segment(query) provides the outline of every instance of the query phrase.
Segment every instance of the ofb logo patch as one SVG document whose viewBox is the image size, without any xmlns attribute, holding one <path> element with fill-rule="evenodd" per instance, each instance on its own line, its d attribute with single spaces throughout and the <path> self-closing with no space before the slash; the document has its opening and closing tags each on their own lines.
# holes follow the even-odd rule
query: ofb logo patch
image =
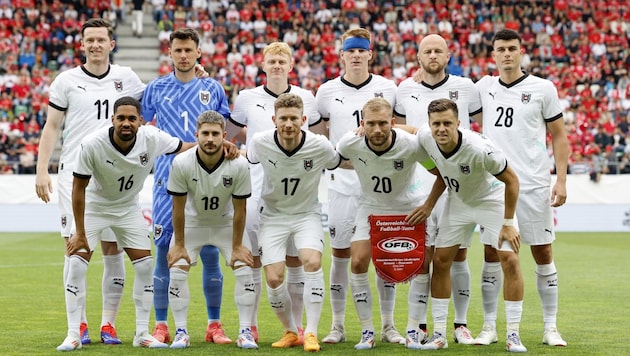
<svg viewBox="0 0 630 356">
<path fill-rule="evenodd" d="M 521 98 L 522 103 L 526 104 L 530 102 L 532 94 L 530 93 L 522 93 Z"/>
<path fill-rule="evenodd" d="M 202 104 L 207 105 L 209 104 L 210 98 L 210 92 L 208 91 L 200 91 L 199 94 L 199 99 Z"/>
<path fill-rule="evenodd" d="M 146 166 L 148 164 L 149 160 L 148 153 L 144 153 L 139 156 L 140 162 L 140 163 L 142 166 Z"/>
<path fill-rule="evenodd" d="M 304 160 L 304 168 L 306 171 L 310 171 L 313 167 L 313 159 L 308 159 L 310 160 Z"/>
<path fill-rule="evenodd" d="M 66 227 L 67 223 L 67 216 L 65 215 L 64 214 L 61 218 L 61 225 L 64 229 Z"/>
<path fill-rule="evenodd" d="M 452 90 L 454 91 L 449 91 L 449 99 L 455 101 L 458 99 L 458 91 L 456 90 Z"/>
<path fill-rule="evenodd" d="M 155 226 L 154 224 L 154 240 L 156 240 L 160 238 L 163 231 L 163 226 L 161 225 L 156 224 Z"/>
<path fill-rule="evenodd" d="M 463 174 L 467 175 L 471 173 L 470 166 L 467 164 L 460 164 L 460 170 Z"/>
<path fill-rule="evenodd" d="M 232 186 L 233 182 L 233 177 L 229 176 L 222 176 L 223 187 L 227 188 L 231 186 Z"/>
<path fill-rule="evenodd" d="M 404 167 L 404 161 L 402 160 L 394 160 L 393 163 L 394 169 L 398 171 L 402 170 Z"/>
<path fill-rule="evenodd" d="M 116 80 L 115 79 L 114 84 L 116 91 L 121 92 L 123 91 L 123 84 L 122 80 Z"/>
</svg>

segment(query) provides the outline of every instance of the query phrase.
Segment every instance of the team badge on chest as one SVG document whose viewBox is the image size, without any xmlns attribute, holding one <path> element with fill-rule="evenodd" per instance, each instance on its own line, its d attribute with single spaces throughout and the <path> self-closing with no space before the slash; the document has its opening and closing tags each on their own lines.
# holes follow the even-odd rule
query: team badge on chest
<svg viewBox="0 0 630 356">
<path fill-rule="evenodd" d="M 140 163 L 142 166 L 146 166 L 148 164 L 149 160 L 149 158 L 148 153 L 144 153 L 140 155 L 139 156 Z"/>
<path fill-rule="evenodd" d="M 122 80 L 115 80 L 114 83 L 115 88 L 117 92 L 122 92 L 123 90 L 123 84 Z"/>
<path fill-rule="evenodd" d="M 393 166 L 396 171 L 399 171 L 403 169 L 404 167 L 404 161 L 402 160 L 394 160 L 393 162 Z"/>
<path fill-rule="evenodd" d="M 521 102 L 524 104 L 528 104 L 530 102 L 532 95 L 531 93 L 522 93 L 521 98 Z"/>
<path fill-rule="evenodd" d="M 310 171 L 313 167 L 313 159 L 309 159 L 311 160 L 304 160 L 304 168 L 306 171 Z"/>
<path fill-rule="evenodd" d="M 210 100 L 210 92 L 206 91 L 200 91 L 199 94 L 199 98 L 200 102 L 204 105 L 208 105 Z"/>
<path fill-rule="evenodd" d="M 232 186 L 233 182 L 233 177 L 229 176 L 222 176 L 223 187 L 227 188 L 231 186 Z"/>
<path fill-rule="evenodd" d="M 471 173 L 470 166 L 467 164 L 460 164 L 460 169 L 461 173 L 467 175 Z"/>
</svg>

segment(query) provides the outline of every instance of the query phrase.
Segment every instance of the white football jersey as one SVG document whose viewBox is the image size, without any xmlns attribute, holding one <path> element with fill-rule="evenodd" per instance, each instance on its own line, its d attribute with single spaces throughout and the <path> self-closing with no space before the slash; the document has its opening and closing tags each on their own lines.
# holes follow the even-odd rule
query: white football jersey
<svg viewBox="0 0 630 356">
<path fill-rule="evenodd" d="M 237 125 L 243 127 L 247 126 L 246 143 L 249 143 L 254 134 L 268 130 L 276 129 L 271 117 L 275 114 L 274 104 L 278 96 L 269 90 L 264 86 L 258 86 L 257 88 L 242 90 L 236 99 L 230 120 Z M 301 97 L 304 105 L 304 113 L 307 117 L 307 121 L 302 129 L 306 130 L 311 126 L 316 125 L 320 120 L 320 115 L 317 109 L 315 98 L 312 92 L 290 84 L 287 93 L 291 93 Z M 251 165 L 252 189 L 252 196 L 256 198 L 260 197 L 260 192 L 262 187 L 263 175 L 263 171 L 260 165 Z"/>
<path fill-rule="evenodd" d="M 452 75 L 447 75 L 445 79 L 435 85 L 430 85 L 424 82 L 420 83 L 415 82 L 413 78 L 407 78 L 399 84 L 396 96 L 396 105 L 394 111 L 399 116 L 405 117 L 407 125 L 419 128 L 428 124 L 428 106 L 433 100 L 440 99 L 449 99 L 457 103 L 460 123 L 460 127 L 470 129 L 470 117 L 479 113 L 483 110 L 478 90 L 470 79 Z"/>
<path fill-rule="evenodd" d="M 420 144 L 428 153 L 438 169 L 447 186 L 448 194 L 458 198 L 466 204 L 474 207 L 486 201 L 504 201 L 504 183 L 498 180 L 495 176 L 504 172 L 507 167 L 507 161 L 504 154 L 487 138 L 473 131 L 460 129 L 460 142 L 453 152 L 446 155 L 441 151 L 432 136 L 429 127 L 419 130 L 417 134 Z"/>
<path fill-rule="evenodd" d="M 434 181 L 425 182 L 429 184 L 428 191 L 416 171 L 425 169 L 417 164 L 429 160 L 427 152 L 420 146 L 416 137 L 404 131 L 393 128 L 392 133 L 392 144 L 387 150 L 380 152 L 372 151 L 367 142 L 367 138 L 358 136 L 351 132 L 346 134 L 337 144 L 337 150 L 342 158 L 350 160 L 355 168 L 360 184 L 362 193 L 359 199 L 360 204 L 374 206 L 380 208 L 397 208 L 403 205 L 420 205 L 425 200 Z"/>
<path fill-rule="evenodd" d="M 178 152 L 183 143 L 178 139 L 171 136 L 150 125 L 145 125 L 138 128 L 135 142 L 129 152 L 121 152 L 118 146 L 113 143 L 114 127 L 101 128 L 96 132 L 86 137 L 81 142 L 81 148 L 73 175 L 82 178 L 92 178 L 86 192 L 86 211 L 102 212 L 112 214 L 123 214 L 130 208 L 139 207 L 139 200 L 138 196 L 146 179 L 152 170 L 155 159 L 159 155 Z"/>
<path fill-rule="evenodd" d="M 562 108 L 559 101 L 556 88 L 551 81 L 527 74 L 508 86 L 496 76 L 485 76 L 475 84 L 479 89 L 484 109 L 483 128 L 484 134 L 503 150 L 509 159 L 511 165 L 519 177 L 520 189 L 525 190 L 542 186 L 548 186 L 551 181 L 550 168 L 551 164 L 546 142 L 546 123 L 562 119 Z"/>
<path fill-rule="evenodd" d="M 318 199 L 319 183 L 323 169 L 334 169 L 340 164 L 340 157 L 325 136 L 315 134 L 309 131 L 302 131 L 302 140 L 296 149 L 291 152 L 285 151 L 280 145 L 277 138 L 276 130 L 268 130 L 254 135 L 248 145 L 247 158 L 253 164 L 259 163 L 264 169 L 264 178 L 261 195 L 263 206 L 263 213 L 282 214 L 290 215 L 309 212 L 320 212 L 320 205 Z"/>
<path fill-rule="evenodd" d="M 233 210 L 232 198 L 245 199 L 251 196 L 251 187 L 248 161 L 243 157 L 239 157 L 233 160 L 227 160 L 223 156 L 214 168 L 208 170 L 199 157 L 197 148 L 193 148 L 176 156 L 173 161 L 168 181 L 167 190 L 169 194 L 183 196 L 187 195 L 185 210 L 185 227 L 221 226 L 232 225 L 234 209 Z"/>
<path fill-rule="evenodd" d="M 146 86 L 129 66 L 110 65 L 109 70 L 101 76 L 96 76 L 90 73 L 82 65 L 60 73 L 51 84 L 49 94 L 49 105 L 58 110 L 65 112 L 62 133 L 62 149 L 60 159 L 60 165 L 71 165 L 65 169 L 71 168 L 76 161 L 81 141 L 86 135 L 95 131 L 102 127 L 108 127 L 112 125 L 111 121 L 115 101 L 124 96 L 131 96 L 140 100 Z"/>
<path fill-rule="evenodd" d="M 354 85 L 346 81 L 340 76 L 321 85 L 316 94 L 317 108 L 323 119 L 328 121 L 329 133 L 329 139 L 334 145 L 348 132 L 353 131 L 360 126 L 362 108 L 367 101 L 375 97 L 384 97 L 394 108 L 396 93 L 396 86 L 394 82 L 379 75 L 371 74 L 367 81 L 359 85 Z M 355 171 L 346 169 L 339 169 L 327 173 L 327 182 L 328 188 L 342 193 L 346 195 L 360 195 L 360 189 Z"/>
</svg>

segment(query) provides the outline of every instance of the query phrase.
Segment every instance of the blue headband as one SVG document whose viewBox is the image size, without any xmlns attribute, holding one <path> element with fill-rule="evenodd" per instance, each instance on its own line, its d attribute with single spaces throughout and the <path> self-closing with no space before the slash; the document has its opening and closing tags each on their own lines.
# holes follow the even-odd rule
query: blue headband
<svg viewBox="0 0 630 356">
<path fill-rule="evenodd" d="M 344 41 L 343 46 L 343 50 L 346 51 L 352 49 L 361 49 L 370 50 L 370 42 L 368 39 L 360 37 L 349 37 Z"/>
</svg>

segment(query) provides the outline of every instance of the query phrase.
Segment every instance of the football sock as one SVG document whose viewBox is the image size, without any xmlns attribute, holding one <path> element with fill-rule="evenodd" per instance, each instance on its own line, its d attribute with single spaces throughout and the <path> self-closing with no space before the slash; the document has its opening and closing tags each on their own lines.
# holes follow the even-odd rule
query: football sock
<svg viewBox="0 0 630 356">
<path fill-rule="evenodd" d="M 255 299 L 253 307 L 252 317 L 251 324 L 253 326 L 258 326 L 257 315 L 260 304 L 260 300 L 262 292 L 262 268 L 252 268 L 252 275 L 255 291 Z"/>
<path fill-rule="evenodd" d="M 172 311 L 176 329 L 187 329 L 187 316 L 190 300 L 190 294 L 188 282 L 188 272 L 176 267 L 170 267 L 170 281 L 168 297 L 170 306 Z"/>
<path fill-rule="evenodd" d="M 332 260 L 330 274 L 330 300 L 332 312 L 332 326 L 344 326 L 347 295 L 347 288 L 349 281 L 349 268 L 350 258 L 343 258 L 332 256 Z"/>
<path fill-rule="evenodd" d="M 139 335 L 144 332 L 148 332 L 148 327 L 153 295 L 153 280 L 152 276 L 153 260 L 152 256 L 148 256 L 136 260 L 132 262 L 135 271 L 135 275 L 133 289 L 133 297 L 135 305 L 136 315 L 136 335 Z"/>
<path fill-rule="evenodd" d="M 220 320 L 220 314 L 222 298 L 223 276 L 220 266 L 219 249 L 213 246 L 206 245 L 201 248 L 199 256 L 203 264 L 202 275 L 202 282 L 204 293 L 206 300 L 208 320 Z"/>
<path fill-rule="evenodd" d="M 235 302 L 238 310 L 239 318 L 239 331 L 250 327 L 252 322 L 256 298 L 254 282 L 252 276 L 252 268 L 245 266 L 234 270 L 235 279 L 236 279 L 234 294 Z"/>
<path fill-rule="evenodd" d="M 421 274 L 413 278 L 410 284 L 408 296 L 408 317 L 407 330 L 417 330 L 420 324 L 427 324 L 427 314 L 430 283 L 430 275 L 428 274 Z"/>
<path fill-rule="evenodd" d="M 396 293 L 396 284 L 387 282 L 383 280 L 380 276 L 376 275 L 376 284 L 380 302 L 379 304 L 381 316 L 381 321 L 382 327 L 389 325 L 394 326 L 394 313 Z"/>
<path fill-rule="evenodd" d="M 432 312 L 434 323 L 434 331 L 446 336 L 446 324 L 448 315 L 449 299 L 447 298 L 431 298 L 432 308 Z"/>
<path fill-rule="evenodd" d="M 272 308 L 285 329 L 297 333 L 297 327 L 295 324 L 292 314 L 292 310 L 291 299 L 285 283 L 282 283 L 281 285 L 274 289 L 267 285 L 267 293 L 269 302 Z"/>
<path fill-rule="evenodd" d="M 287 273 L 286 282 L 288 290 L 292 303 L 292 312 L 295 323 L 297 327 L 302 327 L 303 323 L 304 303 L 303 297 L 305 286 L 305 276 L 303 266 L 297 267 L 287 267 Z"/>
<path fill-rule="evenodd" d="M 76 332 L 76 334 L 80 334 L 80 326 L 82 309 L 85 304 L 86 294 L 85 288 L 87 275 L 88 261 L 77 255 L 69 256 L 68 263 L 68 267 L 66 281 L 64 288 L 65 292 L 66 311 L 67 315 L 68 331 Z"/>
<path fill-rule="evenodd" d="M 156 323 L 162 322 L 166 325 L 168 314 L 168 289 L 170 281 L 170 275 L 168 267 L 167 254 L 170 246 L 164 246 L 156 245 L 156 256 L 153 277 L 154 289 L 153 301 L 155 312 Z"/>
<path fill-rule="evenodd" d="M 103 255 L 103 260 L 104 266 L 102 282 L 102 315 L 101 326 L 108 324 L 115 325 L 116 319 L 123 293 L 123 289 L 125 282 L 125 269 L 124 252 L 120 252 L 119 254 L 113 255 Z"/>
<path fill-rule="evenodd" d="M 374 328 L 372 314 L 372 297 L 368 274 L 369 273 L 363 273 L 357 274 L 351 273 L 350 278 L 350 283 L 352 290 L 353 298 L 355 306 L 360 322 L 362 330 L 367 330 L 374 331 Z"/>
<path fill-rule="evenodd" d="M 304 331 L 306 334 L 311 332 L 317 335 L 317 331 L 323 305 L 325 289 L 323 270 L 321 268 L 317 271 L 313 272 L 305 272 L 305 279 L 303 300 L 307 302 L 303 304 L 306 306 L 307 325 Z"/>
<path fill-rule="evenodd" d="M 558 277 L 556 268 L 554 262 L 549 263 L 551 264 L 540 265 L 536 265 L 537 283 L 537 287 L 541 302 L 543 314 L 544 328 L 551 327 L 551 326 L 555 327 L 558 307 Z"/>
<path fill-rule="evenodd" d="M 484 323 L 492 326 L 496 328 L 496 324 L 499 292 L 502 290 L 502 271 L 500 262 L 484 262 L 482 267 L 481 280 L 482 301 L 484 314 Z"/>
<path fill-rule="evenodd" d="M 451 267 L 451 272 L 452 294 L 454 309 L 454 323 L 459 324 L 467 324 L 467 312 L 469 304 L 471 284 L 470 269 L 467 261 L 453 261 Z"/>
</svg>

